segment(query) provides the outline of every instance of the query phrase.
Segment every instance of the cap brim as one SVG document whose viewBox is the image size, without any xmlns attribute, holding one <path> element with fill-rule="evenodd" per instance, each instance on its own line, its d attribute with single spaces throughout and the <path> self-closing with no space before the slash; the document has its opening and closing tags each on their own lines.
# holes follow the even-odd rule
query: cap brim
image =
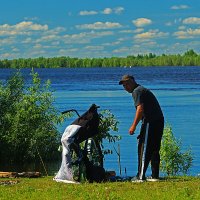
<svg viewBox="0 0 200 200">
<path fill-rule="evenodd" d="M 131 79 L 126 79 L 128 80 L 123 80 L 119 81 L 119 85 L 123 84 L 125 82 L 129 81 Z"/>
</svg>

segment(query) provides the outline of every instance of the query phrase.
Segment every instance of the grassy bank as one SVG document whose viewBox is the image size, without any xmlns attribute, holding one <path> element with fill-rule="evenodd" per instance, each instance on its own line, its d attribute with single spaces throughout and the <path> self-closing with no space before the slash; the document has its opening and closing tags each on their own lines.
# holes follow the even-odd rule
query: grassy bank
<svg viewBox="0 0 200 200">
<path fill-rule="evenodd" d="M 89 183 L 79 184 L 69 184 L 59 183 L 52 181 L 52 177 L 44 177 L 46 178 L 27 179 L 29 178 L 13 179 L 0 179 L 1 182 L 7 180 L 18 180 L 18 183 L 13 185 L 0 185 L 0 200 L 10 200 L 8 199 L 16 200 L 28 199 L 41 200 L 61 200 L 65 199 L 67 200 L 80 199 L 84 200 L 89 199 L 108 200 L 113 199 L 113 200 L 122 199 L 139 199 L 141 200 L 146 199 L 150 200 L 175 199 L 200 199 L 200 178 L 188 177 L 171 178 L 158 182 L 146 182 L 142 183 L 122 182 L 110 182 L 98 184 L 94 183 L 94 184 Z"/>
</svg>

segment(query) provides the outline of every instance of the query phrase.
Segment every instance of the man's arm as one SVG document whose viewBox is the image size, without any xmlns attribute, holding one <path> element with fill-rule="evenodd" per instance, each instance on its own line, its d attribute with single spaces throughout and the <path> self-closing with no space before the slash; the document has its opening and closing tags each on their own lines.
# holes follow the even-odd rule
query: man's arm
<svg viewBox="0 0 200 200">
<path fill-rule="evenodd" d="M 137 125 L 142 118 L 143 116 L 144 111 L 143 104 L 139 104 L 136 108 L 136 112 L 135 117 L 133 123 L 130 128 L 129 130 L 129 134 L 132 135 L 133 135 Z"/>
</svg>

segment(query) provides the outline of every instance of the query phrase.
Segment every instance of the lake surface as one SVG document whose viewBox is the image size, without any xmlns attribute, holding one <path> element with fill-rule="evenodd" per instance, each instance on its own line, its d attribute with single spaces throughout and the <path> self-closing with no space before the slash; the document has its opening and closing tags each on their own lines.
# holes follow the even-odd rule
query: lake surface
<svg viewBox="0 0 200 200">
<path fill-rule="evenodd" d="M 54 91 L 55 101 L 55 106 L 61 111 L 74 108 L 78 110 L 80 114 L 86 111 L 91 104 L 94 103 L 100 106 L 100 110 L 109 109 L 115 115 L 119 122 L 119 130 L 118 134 L 122 136 L 121 140 L 115 144 L 104 144 L 115 152 L 113 146 L 117 149 L 120 144 L 121 159 L 122 175 L 125 175 L 125 167 L 128 175 L 132 176 L 136 174 L 137 170 L 137 144 L 136 137 L 139 131 L 139 125 L 135 135 L 131 136 L 127 133 L 132 122 L 135 112 L 132 98 L 130 94 L 123 90 L 122 85 L 117 85 L 123 74 L 132 74 L 138 83 L 150 89 L 157 97 L 163 110 L 165 118 L 165 124 L 171 124 L 175 137 L 182 140 L 182 147 L 183 151 L 191 147 L 194 159 L 193 165 L 190 171 L 190 175 L 196 175 L 200 173 L 200 148 L 199 144 L 200 138 L 199 124 L 200 114 L 200 67 L 133 67 L 131 68 L 80 68 L 70 69 L 66 68 L 58 69 L 35 69 L 39 74 L 40 78 L 44 81 L 50 79 L 52 84 L 51 85 Z M 105 156 L 105 170 L 114 170 L 119 173 L 117 153 Z M 14 70 L 8 69 L 0 69 L 0 80 L 6 80 Z M 30 69 L 23 69 L 22 72 L 25 76 L 28 82 L 30 81 Z M 71 119 L 58 128 L 62 134 L 67 125 L 71 123 Z"/>
</svg>

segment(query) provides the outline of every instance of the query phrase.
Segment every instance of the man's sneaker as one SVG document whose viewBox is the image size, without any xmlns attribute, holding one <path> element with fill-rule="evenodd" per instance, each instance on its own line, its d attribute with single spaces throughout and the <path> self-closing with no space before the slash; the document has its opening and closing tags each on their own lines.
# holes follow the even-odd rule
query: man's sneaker
<svg viewBox="0 0 200 200">
<path fill-rule="evenodd" d="M 145 181 L 146 180 L 138 179 L 136 180 L 132 180 L 132 182 L 137 183 L 141 183 Z"/>
<path fill-rule="evenodd" d="M 147 180 L 147 181 L 152 182 L 156 182 L 160 180 L 159 178 L 148 177 Z"/>
<path fill-rule="evenodd" d="M 146 181 L 146 179 L 140 179 L 136 176 L 132 178 L 131 181 L 131 182 L 140 183 Z"/>
</svg>

